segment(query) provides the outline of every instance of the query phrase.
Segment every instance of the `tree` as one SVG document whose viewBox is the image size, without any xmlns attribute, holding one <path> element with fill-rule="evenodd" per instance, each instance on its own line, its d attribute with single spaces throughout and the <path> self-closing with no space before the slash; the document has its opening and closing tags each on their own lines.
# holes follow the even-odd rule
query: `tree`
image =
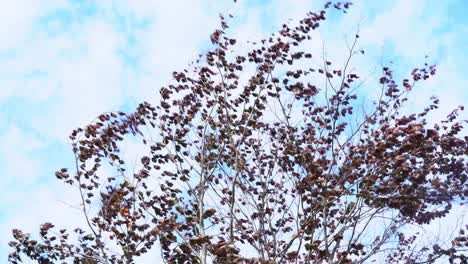
<svg viewBox="0 0 468 264">
<path fill-rule="evenodd" d="M 55 174 L 58 179 L 78 189 L 82 199 L 81 207 L 88 226 L 71 231 L 56 228 L 52 223 L 41 224 L 40 242 L 21 230 L 13 230 L 11 263 L 20 263 L 24 257 L 43 263 L 71 262 L 78 263 L 134 263 L 138 256 L 159 248 L 166 263 L 363 263 L 377 258 L 390 263 L 431 263 L 440 257 L 466 264 L 467 236 L 463 229 L 447 248 L 437 244 L 414 246 L 419 234 L 408 231 L 410 226 L 420 226 L 447 215 L 454 204 L 464 203 L 468 194 L 467 175 L 467 137 L 462 137 L 462 121 L 458 120 L 459 107 L 437 125 L 429 127 L 426 120 L 428 113 L 438 108 L 438 98 L 420 113 L 402 114 L 402 108 L 415 86 L 435 74 L 435 66 L 426 64 L 411 71 L 408 77 L 398 81 L 390 66 L 384 66 L 377 87 L 381 94 L 371 108 L 360 110 L 356 102 L 360 79 L 349 67 L 351 59 L 365 53 L 355 47 L 360 35 L 356 34 L 343 66 L 332 64 L 325 54 L 310 54 L 304 47 L 331 8 L 346 12 L 351 3 L 327 3 L 322 11 L 308 14 L 294 26 L 285 23 L 277 33 L 254 44 L 246 54 L 236 50 L 236 40 L 227 36 L 228 23 L 221 16 L 221 27 L 210 36 L 214 47 L 188 69 L 173 73 L 174 82 L 160 89 L 161 100 L 155 107 L 145 101 L 132 113 L 104 113 L 88 126 L 74 130 L 70 137 L 76 161 L 76 170 L 61 169 Z M 130 171 L 119 150 L 119 144 L 131 136 L 138 137 L 149 153 L 141 156 L 138 167 Z M 116 171 L 118 176 L 104 176 L 101 169 L 108 162 Z"/>
</svg>

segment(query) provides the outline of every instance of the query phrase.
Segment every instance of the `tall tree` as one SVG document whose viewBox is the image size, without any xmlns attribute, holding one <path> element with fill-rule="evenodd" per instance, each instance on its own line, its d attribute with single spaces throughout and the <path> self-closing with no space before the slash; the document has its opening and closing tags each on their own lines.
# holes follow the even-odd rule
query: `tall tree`
<svg viewBox="0 0 468 264">
<path fill-rule="evenodd" d="M 236 40 L 226 34 L 228 23 L 221 16 L 221 28 L 210 35 L 214 47 L 188 69 L 173 73 L 174 82 L 160 89 L 161 100 L 154 106 L 144 101 L 133 113 L 106 113 L 84 128 L 75 129 L 70 137 L 76 161 L 75 170 L 62 169 L 56 173 L 58 179 L 77 188 L 81 196 L 81 206 L 87 225 L 70 232 L 48 223 L 42 224 L 39 241 L 20 230 L 13 230 L 14 241 L 9 244 L 15 250 L 9 257 L 10 263 L 20 263 L 25 257 L 41 263 L 135 263 L 137 257 L 152 250 L 160 250 L 166 263 L 358 263 L 379 259 L 389 263 L 431 263 L 440 258 L 467 264 L 463 251 L 468 250 L 468 241 L 463 229 L 448 248 L 437 244 L 417 246 L 418 234 L 408 231 L 410 226 L 420 226 L 447 215 L 455 204 L 465 203 L 468 194 L 467 175 L 467 137 L 462 137 L 462 121 L 458 120 L 459 107 L 437 125 L 429 127 L 426 120 L 428 113 L 438 108 L 437 98 L 421 113 L 403 114 L 401 109 L 415 86 L 435 74 L 435 66 L 425 65 L 411 71 L 407 78 L 395 78 L 391 66 L 382 66 L 382 75 L 375 87 L 381 93 L 373 106 L 362 110 L 357 107 L 357 90 L 362 84 L 357 73 L 350 70 L 350 61 L 364 51 L 356 49 L 357 33 L 342 65 L 331 63 L 323 51 L 307 51 L 306 44 L 331 8 L 346 12 L 351 3 L 327 3 L 319 13 L 310 12 L 294 26 L 285 23 L 279 31 L 253 45 L 247 53 L 236 50 Z M 130 171 L 119 150 L 121 142 L 135 135 L 149 151 L 140 157 L 138 166 Z M 107 162 L 116 170 L 117 176 L 106 176 L 100 169 Z"/>
</svg>

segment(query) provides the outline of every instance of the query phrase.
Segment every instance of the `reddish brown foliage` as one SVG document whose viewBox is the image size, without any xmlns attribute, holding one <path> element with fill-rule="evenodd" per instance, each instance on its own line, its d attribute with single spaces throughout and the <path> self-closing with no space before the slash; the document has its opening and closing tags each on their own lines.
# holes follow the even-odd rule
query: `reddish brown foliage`
<svg viewBox="0 0 468 264">
<path fill-rule="evenodd" d="M 161 100 L 156 107 L 143 102 L 133 114 L 113 113 L 104 114 L 86 128 L 73 131 L 71 138 L 76 159 L 76 172 L 71 174 L 65 168 L 56 173 L 57 178 L 78 188 L 83 198 L 83 211 L 89 226 L 75 231 L 78 241 L 71 240 L 67 230 L 55 231 L 53 224 L 47 223 L 41 226 L 41 243 L 19 230 L 13 230 L 11 262 L 18 263 L 25 256 L 41 263 L 72 261 L 76 263 L 134 263 L 136 257 L 155 249 L 155 243 L 159 241 L 164 260 L 171 263 L 361 263 L 375 257 L 385 258 L 390 263 L 430 262 L 442 256 L 465 263 L 467 258 L 460 253 L 467 248 L 467 239 L 462 230 L 451 247 L 443 249 L 437 245 L 415 249 L 410 246 L 417 238 L 402 231 L 404 226 L 424 224 L 448 215 L 454 203 L 464 202 L 468 194 L 466 157 L 468 139 L 460 136 L 462 125 L 457 119 L 459 108 L 438 125 L 429 128 L 425 119 L 427 114 L 438 107 L 438 99 L 421 113 L 403 115 L 399 112 L 415 84 L 435 75 L 435 67 L 427 65 L 413 70 L 408 78 L 398 82 L 389 67 L 384 67 L 379 86 L 381 94 L 373 109 L 368 109 L 367 114 L 356 108 L 356 89 L 360 84 L 358 75 L 349 69 L 349 60 L 358 53 L 354 50 L 358 34 L 344 67 L 339 67 L 325 58 L 301 50 L 302 46 L 325 18 L 328 7 L 346 11 L 350 3 L 327 3 L 325 9 L 317 13 L 309 13 L 295 28 L 285 24 L 278 33 L 261 41 L 245 54 L 234 54 L 236 41 L 226 36 L 227 23 L 222 20 L 222 28 L 210 35 L 214 48 L 192 69 L 172 73 L 176 82 L 160 89 Z M 141 137 L 151 153 L 140 158 L 140 170 L 129 174 L 119 151 L 119 144 L 130 134 Z M 118 171 L 118 177 L 103 178 L 99 169 L 103 161 L 109 161 Z M 159 133 L 151 136 L 142 133 L 144 126 L 155 128 Z M 100 204 L 100 210 L 94 214 L 88 210 L 91 204 Z M 319 67 L 303 67 L 311 62 L 321 62 Z M 245 75 L 251 67 L 256 71 L 247 80 Z"/>
</svg>

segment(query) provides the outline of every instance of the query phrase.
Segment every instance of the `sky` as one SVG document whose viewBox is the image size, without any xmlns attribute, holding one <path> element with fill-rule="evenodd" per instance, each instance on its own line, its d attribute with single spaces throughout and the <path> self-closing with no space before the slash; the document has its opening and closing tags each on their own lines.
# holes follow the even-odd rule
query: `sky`
<svg viewBox="0 0 468 264">
<path fill-rule="evenodd" d="M 154 0 L 122 1 L 50 0 L 17 0 L 4 2 L 0 10 L 0 178 L 0 259 L 6 259 L 9 250 L 7 243 L 11 238 L 11 228 L 19 228 L 33 232 L 38 229 L 39 223 L 52 220 L 58 226 L 72 227 L 81 224 L 80 214 L 77 209 L 77 194 L 55 179 L 54 172 L 61 167 L 73 167 L 73 158 L 67 135 L 75 128 L 86 125 L 102 112 L 115 111 L 131 111 L 142 101 L 155 102 L 158 97 L 158 89 L 170 81 L 172 71 L 184 68 L 209 46 L 209 35 L 219 25 L 218 13 L 231 13 L 235 16 L 230 32 L 241 40 L 258 39 L 277 29 L 289 18 L 299 18 L 308 11 L 319 10 L 325 1 L 311 0 L 240 0 L 235 3 L 230 0 L 176 0 L 170 1 Z M 468 0 L 431 1 L 415 0 L 361 0 L 356 2 L 346 15 L 333 14 L 319 32 L 319 47 L 324 44 L 330 57 L 340 60 L 346 51 L 346 40 L 359 29 L 360 39 L 359 46 L 367 52 L 356 60 L 355 67 L 369 73 L 367 82 L 371 87 L 381 63 L 392 63 L 400 74 L 408 73 L 414 66 L 423 65 L 428 54 L 428 62 L 437 64 L 437 76 L 414 90 L 407 111 L 422 109 L 429 101 L 430 95 L 437 95 L 441 101 L 441 108 L 429 121 L 434 122 L 443 117 L 453 108 L 468 101 L 468 17 Z M 443 221 L 445 227 L 456 224 L 459 217 L 452 216 Z M 138 155 L 137 147 L 129 145 L 127 152 L 131 155 Z M 467 114 L 463 112 L 462 117 L 467 120 Z"/>
</svg>

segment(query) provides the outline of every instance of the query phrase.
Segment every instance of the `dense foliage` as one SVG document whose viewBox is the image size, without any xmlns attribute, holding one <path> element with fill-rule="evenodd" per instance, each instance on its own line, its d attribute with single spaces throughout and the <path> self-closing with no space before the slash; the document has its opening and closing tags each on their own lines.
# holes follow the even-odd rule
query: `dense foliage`
<svg viewBox="0 0 468 264">
<path fill-rule="evenodd" d="M 166 263 L 362 263 L 377 259 L 390 263 L 432 263 L 438 258 L 466 264 L 468 258 L 462 254 L 468 249 L 467 236 L 463 229 L 447 248 L 435 241 L 430 245 L 416 244 L 419 234 L 410 232 L 412 226 L 420 226 L 447 215 L 455 204 L 465 203 L 468 194 L 467 175 L 467 137 L 462 136 L 462 121 L 458 120 L 459 107 L 438 124 L 431 127 L 426 122 L 427 114 L 439 107 L 437 98 L 423 112 L 404 115 L 401 110 L 415 86 L 435 74 L 435 66 L 425 65 L 411 71 L 407 78 L 397 79 L 390 66 L 383 66 L 380 81 L 368 89 L 377 89 L 381 94 L 370 108 L 361 109 L 357 103 L 357 90 L 362 84 L 357 73 L 350 69 L 350 60 L 365 53 L 355 47 L 360 35 L 355 35 L 343 65 L 330 62 L 322 51 L 306 50 L 312 34 L 326 18 L 327 12 L 347 11 L 351 3 L 327 3 L 322 11 L 309 13 L 294 26 L 286 23 L 278 32 L 255 44 L 245 53 L 237 49 L 236 41 L 227 35 L 228 24 L 222 17 L 221 28 L 210 35 L 214 47 L 188 69 L 173 73 L 174 82 L 160 89 L 161 100 L 154 106 L 144 101 L 134 113 L 105 113 L 86 128 L 74 130 L 70 137 L 76 160 L 76 170 L 62 169 L 56 173 L 58 179 L 77 188 L 82 196 L 82 210 L 88 225 L 71 231 L 57 228 L 51 223 L 42 224 L 39 241 L 20 230 L 13 230 L 14 241 L 9 244 L 15 250 L 9 257 L 10 263 L 20 263 L 25 257 L 41 263 L 135 263 L 137 257 L 154 250 L 160 251 Z M 120 153 L 119 145 L 132 136 L 139 138 L 148 153 L 140 157 L 138 166 L 130 168 Z M 117 172 L 108 176 L 100 170 L 109 163 Z"/>
</svg>

